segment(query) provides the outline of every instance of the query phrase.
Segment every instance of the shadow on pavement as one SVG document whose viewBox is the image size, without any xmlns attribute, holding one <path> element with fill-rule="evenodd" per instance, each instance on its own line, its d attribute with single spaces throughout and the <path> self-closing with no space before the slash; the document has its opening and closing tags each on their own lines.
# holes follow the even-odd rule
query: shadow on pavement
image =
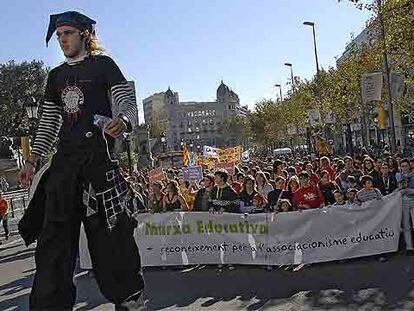
<svg viewBox="0 0 414 311">
<path fill-rule="evenodd" d="M 414 305 L 414 297 L 410 297 L 410 292 L 413 288 L 414 270 L 413 271 L 414 258 L 403 256 L 391 256 L 387 262 L 380 262 L 374 259 L 357 259 L 343 263 L 327 263 L 308 266 L 297 272 L 285 271 L 277 268 L 269 272 L 260 267 L 246 267 L 238 266 L 235 270 L 224 269 L 221 273 L 213 265 L 200 270 L 196 269 L 186 272 L 170 270 L 146 269 L 145 278 L 147 286 L 146 291 L 146 296 L 149 300 L 148 307 L 151 311 L 171 307 L 188 307 L 201 298 L 206 301 L 202 303 L 201 307 L 212 307 L 219 302 L 236 300 L 235 305 L 250 310 L 258 310 L 264 308 L 276 308 L 284 304 L 294 304 L 320 310 L 341 308 L 350 309 L 358 309 L 362 307 L 376 308 L 389 310 L 394 308 L 407 309 L 405 303 Z"/>
<path fill-rule="evenodd" d="M 29 297 L 31 285 L 32 285 L 34 272 L 29 274 L 22 277 L 17 280 L 11 282 L 0 286 L 0 290 L 1 296 L 7 296 L 12 295 L 13 297 L 0 301 L 0 310 L 5 310 L 11 308 L 14 310 L 29 310 Z"/>
</svg>

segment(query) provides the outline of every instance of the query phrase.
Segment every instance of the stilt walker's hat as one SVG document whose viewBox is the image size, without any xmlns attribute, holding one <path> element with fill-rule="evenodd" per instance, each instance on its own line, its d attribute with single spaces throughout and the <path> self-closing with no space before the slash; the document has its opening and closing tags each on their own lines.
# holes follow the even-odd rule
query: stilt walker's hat
<svg viewBox="0 0 414 311">
<path fill-rule="evenodd" d="M 62 13 L 58 14 L 50 15 L 50 20 L 48 29 L 46 37 L 46 47 L 50 39 L 57 28 L 61 26 L 71 26 L 76 28 L 83 32 L 83 31 L 88 30 L 90 35 L 92 35 L 94 31 L 94 26 L 97 22 L 78 12 L 74 11 L 69 11 Z"/>
</svg>

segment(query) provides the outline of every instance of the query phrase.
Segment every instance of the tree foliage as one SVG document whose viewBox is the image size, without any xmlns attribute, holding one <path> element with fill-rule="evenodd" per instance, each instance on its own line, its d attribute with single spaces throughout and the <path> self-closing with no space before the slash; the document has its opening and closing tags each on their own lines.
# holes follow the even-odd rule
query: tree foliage
<svg viewBox="0 0 414 311">
<path fill-rule="evenodd" d="M 0 65 L 0 136 L 13 137 L 27 135 L 29 128 L 28 117 L 26 113 L 25 106 L 35 100 L 38 104 L 43 101 L 44 86 L 47 74 L 43 62 L 34 60 L 35 61 L 18 63 L 12 61 Z"/>
<path fill-rule="evenodd" d="M 366 25 L 370 40 L 362 44 L 351 46 L 348 55 L 338 60 L 336 66 L 323 69 L 310 80 L 302 80 L 295 76 L 295 92 L 289 92 L 283 102 L 276 102 L 264 99 L 256 103 L 255 110 L 249 118 L 250 129 L 255 142 L 260 145 L 272 145 L 277 141 L 289 139 L 292 135 L 290 129 L 295 128 L 304 138 L 308 125 L 308 111 L 317 110 L 321 117 L 313 127 L 317 130 L 329 125 L 326 121 L 336 121 L 331 126 L 341 130 L 341 124 L 353 123 L 356 118 L 361 118 L 365 113 L 369 118 L 374 107 L 363 105 L 361 97 L 361 78 L 364 73 L 384 71 L 384 54 L 388 55 L 390 70 L 404 73 L 408 89 L 406 96 L 394 101 L 402 111 L 413 110 L 412 105 L 414 94 L 414 0 L 389 0 L 375 1 L 347 0 L 354 3 L 357 8 L 370 10 L 372 14 Z M 388 99 L 387 87 L 384 87 L 384 100 Z"/>
</svg>

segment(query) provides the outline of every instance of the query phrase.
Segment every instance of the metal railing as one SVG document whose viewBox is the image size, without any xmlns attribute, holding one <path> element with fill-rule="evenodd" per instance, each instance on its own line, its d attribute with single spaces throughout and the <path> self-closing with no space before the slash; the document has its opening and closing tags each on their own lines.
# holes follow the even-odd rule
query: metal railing
<svg viewBox="0 0 414 311">
<path fill-rule="evenodd" d="M 9 217 L 13 217 L 11 218 L 17 217 L 20 213 L 20 217 L 22 216 L 27 206 L 29 193 L 28 194 L 28 190 L 22 189 L 23 190 L 18 190 L 6 192 L 3 193 L 2 197 L 8 201 L 9 203 L 9 212 L 8 210 Z"/>
</svg>

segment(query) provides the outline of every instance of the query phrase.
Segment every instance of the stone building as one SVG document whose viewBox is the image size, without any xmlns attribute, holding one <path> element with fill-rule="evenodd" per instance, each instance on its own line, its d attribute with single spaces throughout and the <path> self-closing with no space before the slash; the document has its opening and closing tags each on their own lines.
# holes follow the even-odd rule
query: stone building
<svg viewBox="0 0 414 311">
<path fill-rule="evenodd" d="M 218 146 L 222 146 L 226 144 L 223 138 L 223 122 L 227 119 L 239 115 L 247 115 L 249 112 L 246 106 L 241 106 L 238 95 L 225 84 L 221 81 L 216 93 L 216 101 L 210 102 L 197 102 L 193 101 L 185 102 L 180 102 L 177 93 L 173 93 L 170 89 L 166 91 L 167 105 L 167 122 L 168 126 L 167 135 L 167 145 L 170 150 L 179 150 L 184 142 L 196 151 L 202 148 L 203 145 Z"/>
</svg>

